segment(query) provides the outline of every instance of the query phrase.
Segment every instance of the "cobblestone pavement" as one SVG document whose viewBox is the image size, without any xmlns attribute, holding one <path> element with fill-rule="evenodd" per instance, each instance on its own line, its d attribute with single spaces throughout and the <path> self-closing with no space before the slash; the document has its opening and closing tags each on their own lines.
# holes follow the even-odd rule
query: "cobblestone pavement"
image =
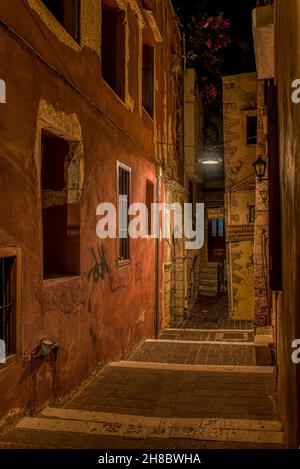
<svg viewBox="0 0 300 469">
<path fill-rule="evenodd" d="M 216 297 L 207 297 L 200 295 L 196 303 L 186 319 L 183 324 L 173 324 L 174 327 L 179 326 L 185 328 L 207 328 L 209 329 L 218 328 L 220 322 L 228 317 L 228 306 L 227 295 L 223 294 Z"/>
<path fill-rule="evenodd" d="M 284 436 L 276 405 L 276 373 L 274 367 L 256 367 L 253 358 L 253 337 L 251 331 L 180 330 L 168 329 L 163 331 L 158 341 L 147 341 L 139 347 L 129 360 L 112 363 L 100 371 L 97 376 L 62 406 L 54 405 L 47 407 L 35 416 L 23 417 L 16 424 L 2 428 L 0 448 L 170 448 L 174 449 L 205 448 L 284 448 Z M 231 341 L 226 343 L 226 336 Z"/>
<path fill-rule="evenodd" d="M 197 364 L 226 365 L 255 365 L 255 352 L 253 344 L 230 344 L 216 341 L 212 342 L 193 343 L 190 341 L 184 342 L 163 340 L 161 341 L 147 341 L 132 355 L 131 360 L 136 361 L 159 363 Z"/>
<path fill-rule="evenodd" d="M 208 297 L 200 295 L 196 303 L 193 308 L 189 313 L 188 317 L 186 317 L 183 323 L 173 323 L 173 327 L 203 329 L 253 329 L 253 322 L 250 320 L 233 320 L 228 317 L 228 299 L 226 293 L 221 293 L 214 297 Z"/>
<path fill-rule="evenodd" d="M 231 342 L 253 342 L 254 337 L 253 330 L 248 329 L 242 330 L 243 329 L 235 330 L 231 331 L 226 329 L 211 330 L 199 329 L 192 329 L 175 328 L 163 330 L 160 335 L 160 339 L 180 340 L 191 341 L 221 341 L 230 343 Z"/>
</svg>

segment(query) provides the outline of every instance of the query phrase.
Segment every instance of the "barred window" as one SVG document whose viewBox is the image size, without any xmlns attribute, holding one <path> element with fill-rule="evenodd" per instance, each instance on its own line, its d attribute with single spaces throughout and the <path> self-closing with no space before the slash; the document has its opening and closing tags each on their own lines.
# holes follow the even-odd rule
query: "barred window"
<svg viewBox="0 0 300 469">
<path fill-rule="evenodd" d="M 16 284 L 17 268 L 16 270 L 17 259 L 15 255 L 10 257 L 0 257 L 0 339 L 4 345 L 6 357 L 8 356 L 16 354 L 16 301 L 17 289 Z"/>
<path fill-rule="evenodd" d="M 118 162 L 118 191 L 119 213 L 119 254 L 118 258 L 120 262 L 130 259 L 129 245 L 128 222 L 129 224 L 128 215 L 128 209 L 130 201 L 130 183 L 131 169 L 121 163 Z"/>
<path fill-rule="evenodd" d="M 146 205 L 148 213 L 148 235 L 152 234 L 153 227 L 152 212 L 152 205 L 154 202 L 154 186 L 153 182 L 147 179 L 146 182 Z"/>
</svg>

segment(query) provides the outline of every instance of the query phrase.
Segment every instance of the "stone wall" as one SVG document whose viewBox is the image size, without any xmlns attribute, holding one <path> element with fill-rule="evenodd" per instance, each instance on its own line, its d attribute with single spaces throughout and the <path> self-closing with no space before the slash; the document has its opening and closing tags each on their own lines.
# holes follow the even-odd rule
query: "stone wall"
<svg viewBox="0 0 300 469">
<path fill-rule="evenodd" d="M 163 270 L 164 274 L 163 279 L 164 304 L 163 309 L 163 318 L 162 327 L 167 327 L 174 323 L 182 323 L 185 316 L 187 305 L 187 288 L 188 284 L 187 271 L 187 258 L 189 254 L 185 247 L 185 239 L 174 239 L 174 214 L 170 213 L 171 228 L 169 237 L 163 241 Z M 183 187 L 173 181 L 165 179 L 165 202 L 170 205 L 175 204 L 179 204 L 183 208 L 183 204 L 187 202 L 187 193 Z"/>
</svg>

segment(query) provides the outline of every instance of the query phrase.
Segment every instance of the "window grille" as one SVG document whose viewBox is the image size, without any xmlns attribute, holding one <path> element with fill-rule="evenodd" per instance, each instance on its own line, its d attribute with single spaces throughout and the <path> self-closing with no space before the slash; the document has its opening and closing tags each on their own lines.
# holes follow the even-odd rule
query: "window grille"
<svg viewBox="0 0 300 469">
<path fill-rule="evenodd" d="M 0 257 L 0 339 L 4 341 L 7 357 L 16 353 L 16 265 L 17 261 L 15 256 L 10 257 Z"/>
<path fill-rule="evenodd" d="M 119 261 L 127 260 L 130 258 L 129 247 L 128 222 L 128 211 L 130 195 L 130 169 L 120 164 L 118 166 L 118 185 L 119 207 Z"/>
</svg>

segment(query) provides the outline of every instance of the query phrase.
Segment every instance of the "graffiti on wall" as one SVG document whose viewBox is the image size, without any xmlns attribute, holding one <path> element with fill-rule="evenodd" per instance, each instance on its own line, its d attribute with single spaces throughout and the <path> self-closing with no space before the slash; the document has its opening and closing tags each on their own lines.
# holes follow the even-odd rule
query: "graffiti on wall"
<svg viewBox="0 0 300 469">
<path fill-rule="evenodd" d="M 106 274 L 109 273 L 109 269 L 106 258 L 104 247 L 103 245 L 102 245 L 97 248 L 96 252 L 93 247 L 91 250 L 92 256 L 94 260 L 94 265 L 91 269 L 88 274 L 88 282 L 92 278 L 94 282 L 94 283 L 98 283 L 99 281 L 104 279 Z"/>
</svg>

